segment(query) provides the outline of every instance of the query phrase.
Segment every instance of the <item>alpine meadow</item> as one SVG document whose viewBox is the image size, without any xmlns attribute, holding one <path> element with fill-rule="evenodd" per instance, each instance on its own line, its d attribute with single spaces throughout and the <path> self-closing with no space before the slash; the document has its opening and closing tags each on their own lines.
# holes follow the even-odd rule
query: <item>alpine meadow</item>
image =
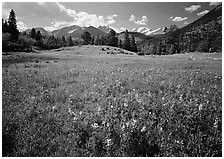
<svg viewBox="0 0 224 159">
<path fill-rule="evenodd" d="M 222 2 L 216 2 L 100 2 L 2 2 L 2 157 L 222 157 Z"/>
</svg>

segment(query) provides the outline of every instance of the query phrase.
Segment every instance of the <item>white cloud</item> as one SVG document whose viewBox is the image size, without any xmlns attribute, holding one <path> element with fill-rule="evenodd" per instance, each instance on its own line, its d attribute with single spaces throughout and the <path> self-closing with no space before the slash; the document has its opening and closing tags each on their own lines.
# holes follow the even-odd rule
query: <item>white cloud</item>
<svg viewBox="0 0 224 159">
<path fill-rule="evenodd" d="M 185 25 L 190 24 L 188 22 L 184 22 Z"/>
<path fill-rule="evenodd" d="M 116 21 L 113 19 L 109 20 L 108 19 L 108 24 L 114 24 Z"/>
<path fill-rule="evenodd" d="M 210 2 L 210 4 L 208 5 L 212 6 L 216 6 L 222 3 L 220 2 Z"/>
<path fill-rule="evenodd" d="M 60 10 L 60 12 L 64 12 L 69 16 L 75 19 L 74 20 L 73 22 L 70 22 L 70 25 L 78 25 L 82 27 L 89 26 L 91 26 L 90 25 L 95 27 L 102 26 L 107 26 L 116 22 L 114 19 L 114 18 L 118 16 L 115 14 L 107 16 L 108 17 L 99 16 L 85 12 L 77 12 L 74 10 L 66 8 L 65 6 L 56 2 Z"/>
<path fill-rule="evenodd" d="M 37 2 L 40 6 L 44 6 L 45 4 L 45 2 L 41 1 L 43 2 L 40 1 L 38 2 Z"/>
<path fill-rule="evenodd" d="M 195 11 L 200 8 L 202 7 L 199 5 L 191 5 L 190 7 L 186 7 L 185 10 L 186 11 L 191 13 Z"/>
<path fill-rule="evenodd" d="M 6 20 L 6 18 L 7 20 L 10 12 L 10 8 L 9 10 L 6 6 L 6 3 L 4 2 L 2 2 L 2 18 Z"/>
<path fill-rule="evenodd" d="M 121 31 L 124 31 L 129 30 L 127 28 L 123 27 L 120 28 Z"/>
<path fill-rule="evenodd" d="M 59 21 L 53 21 L 51 22 L 52 26 L 43 28 L 48 31 L 51 31 L 59 29 L 63 27 L 65 27 L 73 24 L 71 22 Z"/>
<path fill-rule="evenodd" d="M 135 21 L 135 18 L 137 18 L 133 15 L 131 15 L 129 19 L 129 21 Z"/>
<path fill-rule="evenodd" d="M 197 14 L 198 16 L 202 16 L 208 13 L 209 11 L 210 10 L 205 10 Z"/>
<path fill-rule="evenodd" d="M 169 19 L 169 20 L 174 18 L 172 15 Z"/>
<path fill-rule="evenodd" d="M 172 21 L 179 22 L 183 21 L 187 19 L 187 17 L 176 17 L 172 19 Z"/>
<path fill-rule="evenodd" d="M 148 20 L 147 16 L 142 16 L 142 19 L 140 20 L 136 20 L 136 17 L 133 15 L 131 15 L 129 19 L 129 21 L 133 22 L 138 25 L 147 25 Z"/>
<path fill-rule="evenodd" d="M 26 31 L 24 30 L 28 29 L 23 22 L 19 21 L 18 23 L 17 21 L 17 27 L 19 31 Z"/>
</svg>

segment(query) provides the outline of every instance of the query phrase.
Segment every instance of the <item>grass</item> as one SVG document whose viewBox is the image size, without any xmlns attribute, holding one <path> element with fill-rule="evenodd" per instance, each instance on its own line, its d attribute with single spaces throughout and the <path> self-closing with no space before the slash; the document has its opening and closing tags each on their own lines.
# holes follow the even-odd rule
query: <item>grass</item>
<svg viewBox="0 0 224 159">
<path fill-rule="evenodd" d="M 106 55 L 100 48 L 83 46 L 68 50 L 61 50 L 56 52 L 48 51 L 37 54 L 22 53 L 3 56 L 2 80 L 3 84 L 2 91 L 2 138 L 3 156 L 88 156 L 170 156 L 188 156 L 192 157 L 199 156 L 222 156 L 222 95 L 221 54 L 214 54 L 196 53 L 167 56 L 151 56 L 145 57 L 134 55 Z"/>
</svg>

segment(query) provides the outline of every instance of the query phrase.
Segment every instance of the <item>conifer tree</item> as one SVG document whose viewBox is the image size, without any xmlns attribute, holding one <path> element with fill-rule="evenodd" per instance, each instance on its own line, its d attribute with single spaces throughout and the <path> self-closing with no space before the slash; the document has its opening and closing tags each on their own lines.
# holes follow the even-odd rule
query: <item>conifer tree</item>
<svg viewBox="0 0 224 159">
<path fill-rule="evenodd" d="M 91 43 L 91 34 L 89 32 L 85 31 L 81 36 L 81 37 L 83 40 L 85 45 L 87 45 Z"/>
<path fill-rule="evenodd" d="M 131 45 L 128 31 L 127 29 L 124 34 L 124 40 L 123 45 L 123 49 L 129 50 L 130 52 L 131 48 Z"/>
<path fill-rule="evenodd" d="M 11 35 L 11 40 L 14 41 L 18 40 L 19 30 L 18 32 L 16 21 L 16 16 L 14 11 L 13 8 L 10 12 L 10 14 L 8 20 L 8 31 Z"/>
<path fill-rule="evenodd" d="M 6 20 L 4 21 L 2 18 L 2 32 L 4 33 L 8 32 L 8 24 Z"/>
<path fill-rule="evenodd" d="M 67 44 L 66 40 L 64 36 L 62 36 L 62 44 L 64 48 Z"/>
<path fill-rule="evenodd" d="M 95 40 L 95 45 L 100 45 L 101 44 L 100 40 L 101 42 L 100 37 L 98 33 Z"/>
<path fill-rule="evenodd" d="M 38 30 L 35 37 L 36 41 L 40 41 L 41 37 L 41 32 Z"/>
<path fill-rule="evenodd" d="M 74 46 L 74 43 L 71 36 L 69 36 L 68 43 L 69 46 Z"/>
<path fill-rule="evenodd" d="M 95 40 L 94 35 L 91 40 L 91 45 L 94 45 Z"/>
<path fill-rule="evenodd" d="M 35 39 L 36 35 L 36 31 L 35 28 L 32 28 L 31 32 L 31 36 L 30 34 L 31 38 Z"/>
<path fill-rule="evenodd" d="M 139 51 L 137 49 L 137 46 L 135 42 L 135 38 L 134 34 L 132 34 L 131 41 L 131 51 L 135 52 Z"/>
<path fill-rule="evenodd" d="M 110 46 L 112 46 L 117 47 L 118 45 L 118 38 L 116 36 L 116 32 L 112 29 L 111 29 L 107 38 L 108 44 Z"/>
<path fill-rule="evenodd" d="M 119 40 L 118 45 L 119 48 L 122 48 L 123 47 L 122 42 L 122 40 Z"/>
</svg>

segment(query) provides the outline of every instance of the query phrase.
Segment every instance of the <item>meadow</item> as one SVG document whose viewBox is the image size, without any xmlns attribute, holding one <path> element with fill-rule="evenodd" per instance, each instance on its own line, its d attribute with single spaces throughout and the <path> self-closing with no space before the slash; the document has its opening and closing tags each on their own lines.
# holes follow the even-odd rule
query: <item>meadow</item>
<svg viewBox="0 0 224 159">
<path fill-rule="evenodd" d="M 120 157 L 125 156 L 147 156 L 168 157 L 175 156 L 179 157 L 186 156 L 192 157 L 213 156 L 222 156 L 222 53 L 194 53 L 159 56 L 139 56 L 130 52 L 122 52 L 125 54 L 115 54 L 121 51 L 111 47 L 93 46 L 77 46 L 50 51 L 43 51 L 39 53 L 10 53 L 2 55 L 2 156 L 52 156 L 81 156 L 85 157 L 94 156 Z"/>
</svg>

